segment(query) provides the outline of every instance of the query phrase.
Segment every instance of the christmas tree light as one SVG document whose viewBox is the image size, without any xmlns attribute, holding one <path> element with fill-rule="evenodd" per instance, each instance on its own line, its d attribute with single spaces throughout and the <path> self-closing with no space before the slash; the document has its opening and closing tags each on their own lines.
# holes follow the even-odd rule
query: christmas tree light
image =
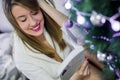
<svg viewBox="0 0 120 80">
<path fill-rule="evenodd" d="M 105 78 L 105 80 L 120 80 L 120 0 L 66 0 L 65 7 L 66 9 L 70 11 L 69 19 L 67 23 L 72 23 L 68 25 L 70 26 L 69 28 L 73 27 L 73 23 L 79 28 L 82 34 L 86 34 L 85 35 L 84 45 L 86 45 L 87 49 L 93 53 L 95 54 L 99 61 L 101 61 L 105 64 L 105 68 L 103 70 L 103 78 Z M 76 39 L 80 40 L 79 38 Z M 68 29 L 68 26 L 67 27 Z M 109 76 L 111 77 L 108 77 Z"/>
</svg>

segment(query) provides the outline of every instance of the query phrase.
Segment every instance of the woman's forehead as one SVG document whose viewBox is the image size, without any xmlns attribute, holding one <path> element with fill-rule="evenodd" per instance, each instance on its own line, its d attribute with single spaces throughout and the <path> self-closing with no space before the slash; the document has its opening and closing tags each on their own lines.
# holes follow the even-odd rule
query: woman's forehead
<svg viewBox="0 0 120 80">
<path fill-rule="evenodd" d="M 16 5 L 15 4 L 12 8 L 12 13 L 14 17 L 16 17 L 27 14 L 30 12 L 30 9 L 28 9 L 22 6 Z"/>
</svg>

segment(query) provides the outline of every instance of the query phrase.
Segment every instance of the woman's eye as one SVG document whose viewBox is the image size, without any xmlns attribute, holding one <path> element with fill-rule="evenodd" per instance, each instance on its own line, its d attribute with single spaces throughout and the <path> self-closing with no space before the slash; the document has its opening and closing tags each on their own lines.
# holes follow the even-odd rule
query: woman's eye
<svg viewBox="0 0 120 80">
<path fill-rule="evenodd" d="M 32 11 L 32 15 L 37 15 L 38 13 L 38 11 L 34 11 L 33 13 Z"/>
<path fill-rule="evenodd" d="M 26 21 L 26 18 L 24 18 L 19 21 L 24 22 Z"/>
</svg>

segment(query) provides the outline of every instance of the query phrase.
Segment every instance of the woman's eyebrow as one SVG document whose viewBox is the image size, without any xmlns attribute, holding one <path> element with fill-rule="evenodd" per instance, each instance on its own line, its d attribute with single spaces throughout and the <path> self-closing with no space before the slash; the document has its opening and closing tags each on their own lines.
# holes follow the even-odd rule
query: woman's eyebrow
<svg viewBox="0 0 120 80">
<path fill-rule="evenodd" d="M 20 15 L 22 16 L 18 16 L 17 19 L 18 19 L 25 16 L 26 15 Z"/>
</svg>

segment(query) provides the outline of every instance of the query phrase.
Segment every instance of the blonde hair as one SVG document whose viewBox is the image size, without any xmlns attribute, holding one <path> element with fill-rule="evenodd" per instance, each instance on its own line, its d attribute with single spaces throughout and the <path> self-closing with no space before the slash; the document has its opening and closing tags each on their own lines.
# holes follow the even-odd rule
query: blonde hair
<svg viewBox="0 0 120 80">
<path fill-rule="evenodd" d="M 33 37 L 25 33 L 19 26 L 12 15 L 11 10 L 13 5 L 17 5 L 21 4 L 32 10 L 36 10 L 35 11 L 39 9 L 40 9 L 39 5 L 37 1 L 38 0 L 3 0 L 3 4 L 5 13 L 9 21 L 10 21 L 14 28 L 16 32 L 26 46 L 30 49 L 27 45 L 27 44 L 29 45 L 36 50 L 44 54 L 49 57 L 54 59 L 60 62 L 63 60 L 57 55 L 57 54 L 55 50 L 55 49 L 52 48 L 46 45 L 45 45 L 41 42 L 37 40 Z M 62 38 L 62 32 L 59 25 L 43 10 L 41 9 L 42 12 L 44 17 L 45 23 L 45 27 L 51 38 L 52 39 L 56 41 L 59 46 L 61 50 L 65 50 L 63 49 L 67 46 L 66 45 L 63 39 Z"/>
</svg>

